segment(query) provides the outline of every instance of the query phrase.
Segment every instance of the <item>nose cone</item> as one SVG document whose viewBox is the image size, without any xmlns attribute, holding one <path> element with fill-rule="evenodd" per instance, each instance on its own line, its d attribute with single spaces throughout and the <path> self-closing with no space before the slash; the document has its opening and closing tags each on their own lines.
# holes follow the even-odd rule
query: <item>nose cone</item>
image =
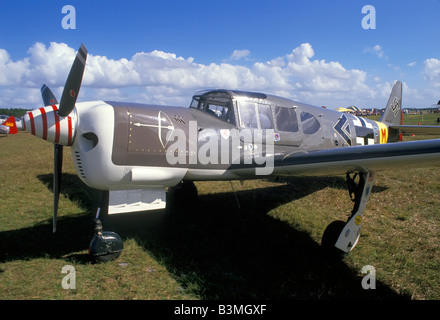
<svg viewBox="0 0 440 320">
<path fill-rule="evenodd" d="M 27 131 L 36 136 L 53 143 L 69 146 L 73 144 L 76 128 L 76 123 L 75 114 L 72 112 L 68 117 L 60 117 L 57 113 L 58 107 L 55 105 L 47 107 L 36 109 L 28 113 L 22 118 L 23 128 Z"/>
</svg>

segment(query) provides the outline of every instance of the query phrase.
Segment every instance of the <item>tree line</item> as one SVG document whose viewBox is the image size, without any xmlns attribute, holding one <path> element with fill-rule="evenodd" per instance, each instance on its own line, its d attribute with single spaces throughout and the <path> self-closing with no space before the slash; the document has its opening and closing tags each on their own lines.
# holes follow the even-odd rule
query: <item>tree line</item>
<svg viewBox="0 0 440 320">
<path fill-rule="evenodd" d="M 25 115 L 28 110 L 20 108 L 0 108 L 0 115 L 4 115 L 13 116 L 19 118 L 20 118 Z"/>
</svg>

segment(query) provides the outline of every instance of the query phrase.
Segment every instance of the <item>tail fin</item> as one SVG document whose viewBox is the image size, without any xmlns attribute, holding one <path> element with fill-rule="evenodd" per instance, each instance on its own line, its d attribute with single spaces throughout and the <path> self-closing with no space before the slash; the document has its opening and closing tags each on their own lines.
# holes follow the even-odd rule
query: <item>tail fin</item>
<svg viewBox="0 0 440 320">
<path fill-rule="evenodd" d="M 12 116 L 11 116 L 1 125 L 9 127 L 9 134 L 16 134 L 18 132 L 15 118 Z"/>
<path fill-rule="evenodd" d="M 388 142 L 395 142 L 400 140 L 400 131 L 389 127 L 402 125 L 402 83 L 397 80 L 393 87 L 389 98 L 384 112 L 381 117 L 379 121 L 385 124 L 389 129 Z"/>
<path fill-rule="evenodd" d="M 394 85 L 389 98 L 385 111 L 381 117 L 379 121 L 386 125 L 388 129 L 388 142 L 394 142 L 401 141 L 403 133 L 404 134 L 437 135 L 440 135 L 440 126 L 403 125 L 402 98 L 402 83 L 398 80 Z"/>
</svg>

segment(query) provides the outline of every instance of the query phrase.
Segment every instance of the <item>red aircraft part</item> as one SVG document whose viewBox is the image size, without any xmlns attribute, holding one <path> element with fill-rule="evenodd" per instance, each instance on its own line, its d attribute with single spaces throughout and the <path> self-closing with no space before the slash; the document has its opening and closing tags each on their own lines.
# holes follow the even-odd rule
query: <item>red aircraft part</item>
<svg viewBox="0 0 440 320">
<path fill-rule="evenodd" d="M 4 126 L 10 127 L 9 128 L 9 134 L 16 134 L 18 132 L 16 124 L 16 122 L 15 118 L 11 116 L 6 121 L 1 124 Z"/>
</svg>

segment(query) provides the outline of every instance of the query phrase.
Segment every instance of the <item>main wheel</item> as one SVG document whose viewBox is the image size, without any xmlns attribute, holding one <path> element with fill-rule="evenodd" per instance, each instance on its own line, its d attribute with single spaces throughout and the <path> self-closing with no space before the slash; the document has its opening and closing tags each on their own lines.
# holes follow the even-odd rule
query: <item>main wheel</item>
<svg viewBox="0 0 440 320">
<path fill-rule="evenodd" d="M 336 220 L 329 224 L 325 230 L 322 237 L 321 246 L 324 252 L 327 257 L 341 259 L 346 256 L 347 253 L 335 247 L 335 245 L 341 233 L 344 228 L 346 223 L 340 220 Z"/>
</svg>

